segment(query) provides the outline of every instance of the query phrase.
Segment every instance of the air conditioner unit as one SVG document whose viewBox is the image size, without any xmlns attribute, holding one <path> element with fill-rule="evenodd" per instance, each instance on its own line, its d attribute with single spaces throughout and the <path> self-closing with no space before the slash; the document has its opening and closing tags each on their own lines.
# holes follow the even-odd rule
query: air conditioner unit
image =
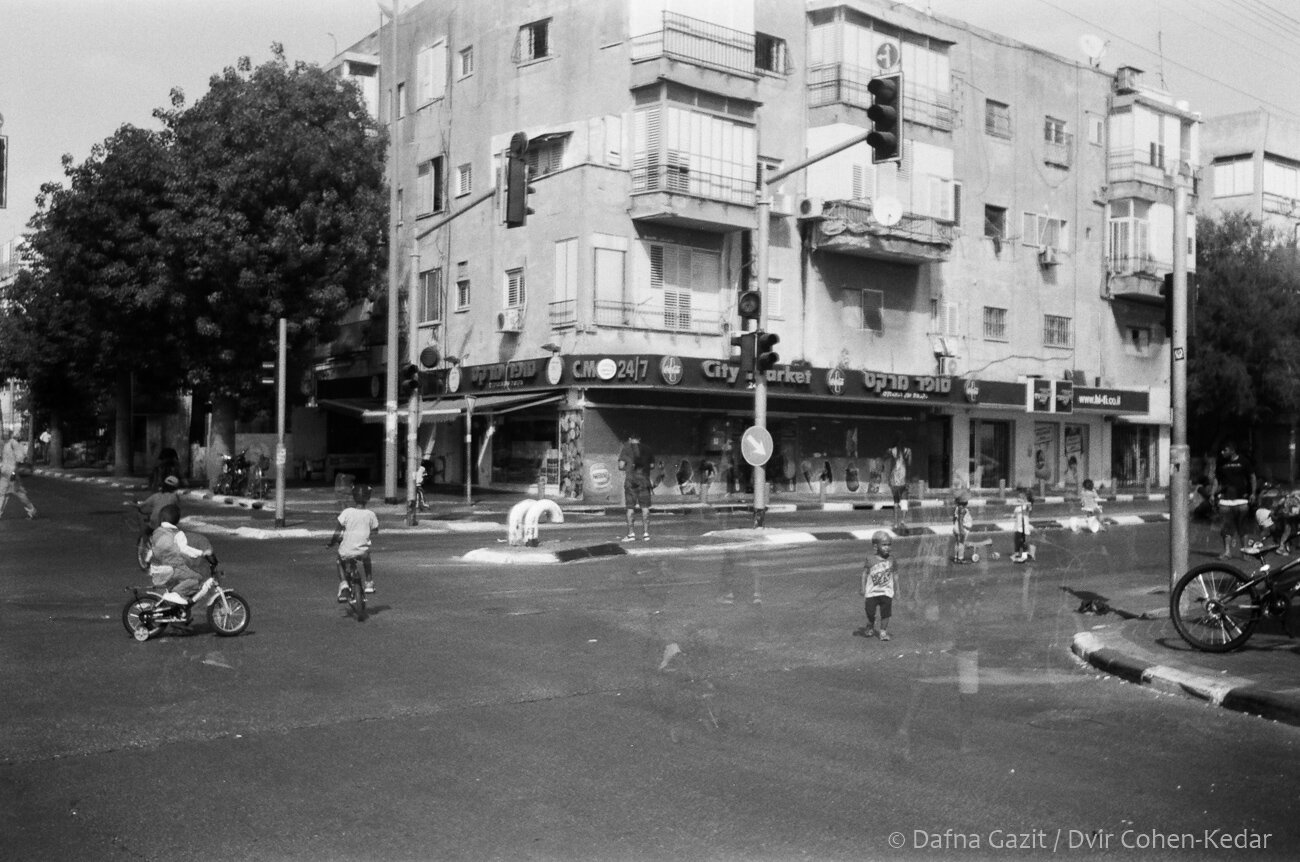
<svg viewBox="0 0 1300 862">
<path fill-rule="evenodd" d="M 497 322 L 497 331 L 505 333 L 517 333 L 522 330 L 523 322 L 523 310 L 520 308 L 509 308 L 498 313 Z"/>
<path fill-rule="evenodd" d="M 1059 263 L 1058 256 L 1058 251 L 1055 247 L 1049 246 L 1045 246 L 1039 252 L 1039 261 L 1042 266 L 1054 266 Z"/>
<path fill-rule="evenodd" d="M 938 376 L 955 376 L 959 373 L 957 369 L 957 357 L 953 356 L 938 356 Z"/>
<path fill-rule="evenodd" d="M 790 216 L 795 214 L 794 208 L 795 202 L 794 196 L 789 194 L 772 194 L 770 211 L 772 215 Z"/>
<path fill-rule="evenodd" d="M 799 204 L 799 217 L 804 218 L 819 218 L 823 215 L 824 205 L 824 199 L 817 197 L 809 197 L 801 200 Z"/>
</svg>

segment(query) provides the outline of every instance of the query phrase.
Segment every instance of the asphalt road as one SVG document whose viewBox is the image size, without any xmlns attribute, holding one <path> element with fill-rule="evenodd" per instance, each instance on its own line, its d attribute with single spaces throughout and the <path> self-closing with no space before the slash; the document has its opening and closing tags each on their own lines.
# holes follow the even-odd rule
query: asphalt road
<svg viewBox="0 0 1300 862">
<path fill-rule="evenodd" d="M 28 483 L 42 520 L 0 519 L 0 841 L 6 859 L 1033 859 L 1083 853 L 1092 858 L 1219 859 L 1221 841 L 1244 843 L 1247 858 L 1292 859 L 1300 852 L 1296 772 L 1300 731 L 1117 681 L 1078 663 L 1068 649 L 1073 634 L 1095 621 L 1076 612 L 1082 596 L 1103 592 L 1118 607 L 1144 605 L 1161 588 L 1166 527 L 1151 525 L 1093 535 L 1042 537 L 1037 565 L 1020 567 L 1003 560 L 953 570 L 942 539 L 900 540 L 901 589 L 889 644 L 853 636 L 863 617 L 855 589 L 866 547 L 856 541 L 692 555 L 655 554 L 542 567 L 468 565 L 455 558 L 481 538 L 383 535 L 376 547 L 378 591 L 371 618 L 359 625 L 335 601 L 331 554 L 320 541 L 214 539 L 232 586 L 253 605 L 252 626 L 240 637 L 221 640 L 202 628 L 140 645 L 127 637 L 118 618 L 127 585 L 138 581 L 118 490 L 36 479 Z M 689 519 L 661 520 L 656 533 L 699 529 Z"/>
</svg>

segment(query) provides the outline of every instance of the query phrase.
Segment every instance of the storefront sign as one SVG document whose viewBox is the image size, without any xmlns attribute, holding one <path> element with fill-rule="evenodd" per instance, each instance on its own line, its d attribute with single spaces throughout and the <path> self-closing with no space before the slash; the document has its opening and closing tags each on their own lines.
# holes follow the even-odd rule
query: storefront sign
<svg viewBox="0 0 1300 862">
<path fill-rule="evenodd" d="M 538 375 L 539 361 L 535 359 L 472 367 L 469 371 L 471 383 L 477 389 L 485 390 L 517 388 L 535 383 Z"/>
<path fill-rule="evenodd" d="M 1144 391 L 1075 387 L 1074 394 L 1075 409 L 1082 412 L 1096 412 L 1112 414 L 1127 413 L 1147 413 L 1150 409 L 1150 394 Z"/>
<path fill-rule="evenodd" d="M 871 371 L 864 371 L 863 376 L 864 388 L 870 393 L 882 398 L 929 401 L 934 400 L 948 401 L 952 390 L 952 378 L 948 376 L 926 375 L 909 375 Z"/>
<path fill-rule="evenodd" d="M 1032 413 L 1050 413 L 1053 409 L 1052 387 L 1055 381 L 1049 379 L 1035 378 L 1028 381 L 1026 388 L 1026 409 Z"/>
</svg>

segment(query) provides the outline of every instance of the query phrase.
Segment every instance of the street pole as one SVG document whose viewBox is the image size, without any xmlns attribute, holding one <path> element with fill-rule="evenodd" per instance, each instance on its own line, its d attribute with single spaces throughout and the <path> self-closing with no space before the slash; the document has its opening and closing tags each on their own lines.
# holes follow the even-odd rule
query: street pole
<svg viewBox="0 0 1300 862">
<path fill-rule="evenodd" d="M 398 190 L 401 165 L 401 131 L 399 127 L 398 67 L 398 26 L 400 0 L 393 0 L 391 16 L 391 67 L 388 71 L 390 102 L 391 163 L 389 172 L 391 233 L 389 255 L 385 406 L 385 470 L 384 499 L 386 503 L 397 503 L 398 371 L 400 274 L 399 241 L 398 237 L 400 220 Z"/>
<path fill-rule="evenodd" d="M 418 464 L 418 434 L 421 420 L 420 415 L 422 392 L 421 387 L 416 387 L 411 393 L 408 400 L 407 444 L 406 451 L 406 487 L 407 505 L 406 524 L 413 527 L 418 521 L 416 486 L 416 476 Z M 417 313 L 417 304 L 420 257 L 417 243 L 413 238 L 411 254 L 411 267 L 407 305 L 408 313 L 408 363 L 418 366 L 417 344 L 419 317 Z"/>
<path fill-rule="evenodd" d="M 768 319 L 767 293 L 769 257 L 767 250 L 769 241 L 771 196 L 766 188 L 760 188 L 757 205 L 756 256 L 756 288 L 761 299 L 757 331 L 765 333 Z M 753 467 L 754 494 L 753 503 L 753 520 L 755 528 L 765 527 L 765 515 L 767 507 L 767 488 L 766 465 L 761 464 Z M 767 421 L 767 384 L 765 371 L 757 366 L 757 355 L 754 359 L 754 426 L 765 430 Z"/>
<path fill-rule="evenodd" d="M 282 317 L 278 320 L 278 334 L 279 338 L 277 364 L 277 440 L 275 456 L 275 514 L 274 527 L 279 528 L 285 527 L 285 471 L 287 456 L 285 441 L 286 433 L 287 319 Z"/>
<path fill-rule="evenodd" d="M 1181 158 L 1175 174 L 1173 278 L 1170 300 L 1172 304 L 1171 361 L 1170 535 L 1171 588 L 1188 566 L 1190 462 L 1187 434 L 1187 342 L 1188 323 L 1187 256 L 1188 177 L 1184 176 Z M 1189 133 L 1189 127 L 1185 122 L 1182 127 L 1184 137 Z"/>
</svg>

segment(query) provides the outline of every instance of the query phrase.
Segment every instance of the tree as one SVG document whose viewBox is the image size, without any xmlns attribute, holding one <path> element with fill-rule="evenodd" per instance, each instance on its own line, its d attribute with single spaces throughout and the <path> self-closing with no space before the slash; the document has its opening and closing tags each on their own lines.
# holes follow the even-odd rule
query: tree
<svg viewBox="0 0 1300 862">
<path fill-rule="evenodd" d="M 256 386 L 261 362 L 273 357 L 278 317 L 287 318 L 291 347 L 296 353 L 331 336 L 342 313 L 359 300 L 375 295 L 385 280 L 387 204 L 383 172 L 385 142 L 355 87 L 312 65 L 287 63 L 281 45 L 272 45 L 273 59 L 253 70 L 247 58 L 210 80 L 209 92 L 187 109 L 179 92 L 173 92 L 173 110 L 156 112 L 174 138 L 176 182 L 172 190 L 174 209 L 167 222 L 170 268 L 193 322 L 191 382 L 213 394 L 213 446 L 209 460 L 232 450 L 238 406 L 248 410 L 267 396 Z"/>
<path fill-rule="evenodd" d="M 131 471 L 130 421 L 133 386 L 175 388 L 181 380 L 179 315 L 184 309 L 170 292 L 159 231 L 162 215 L 167 212 L 168 166 L 166 136 L 127 125 L 93 149 L 88 160 L 76 166 L 68 155 L 62 159 L 68 187 L 48 182 L 42 188 L 27 245 L 35 264 L 13 283 L 0 356 L 12 372 L 27 379 L 39 408 L 64 419 L 94 405 L 98 393 L 112 392 L 116 419 L 114 471 L 123 476 Z"/>
<path fill-rule="evenodd" d="M 1191 443 L 1198 451 L 1217 452 L 1223 440 L 1232 437 L 1243 443 L 1251 439 L 1256 427 L 1292 416 L 1300 409 L 1300 279 L 1294 242 L 1245 213 L 1233 212 L 1216 219 L 1199 219 L 1197 227 L 1197 275 L 1196 336 L 1189 349 L 1188 398 Z"/>
</svg>

